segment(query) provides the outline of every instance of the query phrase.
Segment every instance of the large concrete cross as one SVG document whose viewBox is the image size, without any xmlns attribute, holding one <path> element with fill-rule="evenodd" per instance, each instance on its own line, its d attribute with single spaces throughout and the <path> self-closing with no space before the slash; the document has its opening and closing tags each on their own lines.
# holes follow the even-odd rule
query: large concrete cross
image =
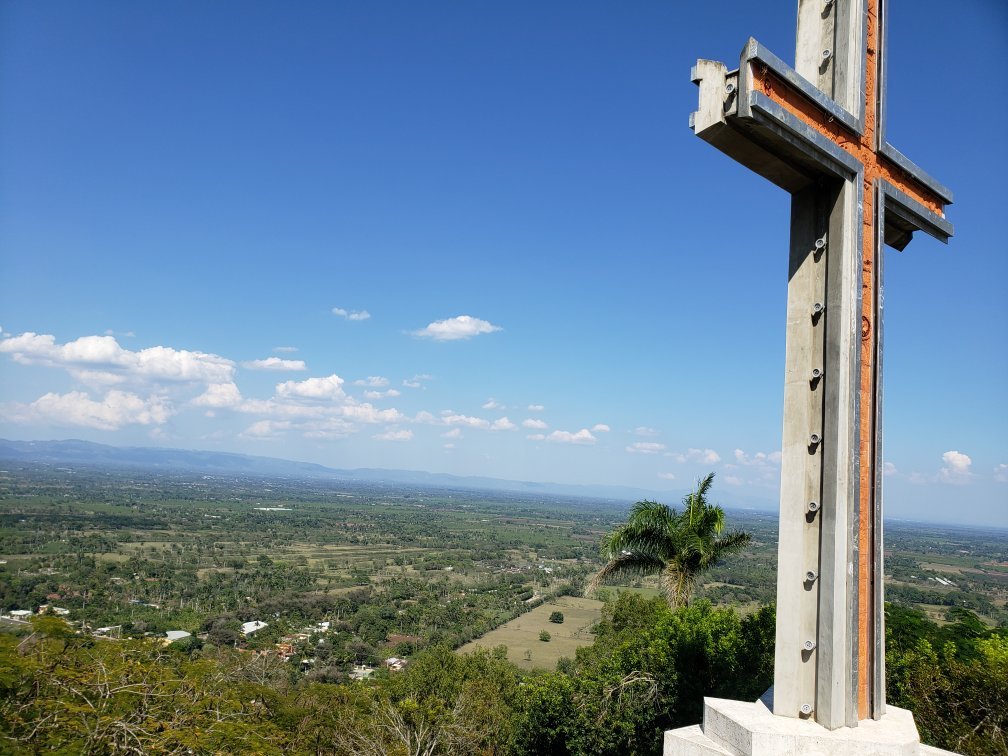
<svg viewBox="0 0 1008 756">
<path fill-rule="evenodd" d="M 953 230 L 943 215 L 952 193 L 891 146 L 885 139 L 885 40 L 886 0 L 799 0 L 795 69 L 750 38 L 735 71 L 716 61 L 700 60 L 692 72 L 701 94 L 690 124 L 698 136 L 792 194 L 787 322 L 773 714 L 810 718 L 830 729 L 857 725 L 859 720 L 882 718 L 885 708 L 882 517 L 882 254 L 885 243 L 902 251 L 916 229 L 947 242 Z"/>
</svg>

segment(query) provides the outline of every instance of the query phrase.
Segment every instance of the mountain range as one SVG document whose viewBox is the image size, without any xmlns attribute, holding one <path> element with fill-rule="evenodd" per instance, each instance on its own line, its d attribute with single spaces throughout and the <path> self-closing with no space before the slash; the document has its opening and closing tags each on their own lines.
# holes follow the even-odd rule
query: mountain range
<svg viewBox="0 0 1008 756">
<path fill-rule="evenodd" d="M 675 504 L 682 494 L 628 486 L 519 481 L 480 476 L 462 476 L 421 471 L 373 468 L 339 469 L 313 463 L 225 452 L 154 447 L 119 447 L 80 440 L 23 441 L 0 439 L 0 463 L 25 463 L 68 466 L 128 468 L 157 471 L 189 472 L 207 474 L 247 474 L 302 479 L 342 480 L 427 486 L 432 487 L 517 492 L 530 494 L 586 497 L 626 503 L 647 498 Z M 732 495 L 729 508 L 775 509 L 777 503 L 760 497 Z"/>
</svg>

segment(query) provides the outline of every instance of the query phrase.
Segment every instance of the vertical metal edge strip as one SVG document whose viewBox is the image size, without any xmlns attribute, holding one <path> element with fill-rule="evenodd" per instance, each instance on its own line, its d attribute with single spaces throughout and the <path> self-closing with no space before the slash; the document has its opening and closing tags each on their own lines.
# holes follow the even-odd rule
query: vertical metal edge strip
<svg viewBox="0 0 1008 756">
<path fill-rule="evenodd" d="M 866 123 L 866 85 L 867 73 L 865 63 L 867 59 L 867 0 L 858 0 L 858 13 L 860 17 L 860 38 L 859 42 L 860 56 L 860 69 L 858 83 L 858 102 L 855 114 L 860 125 L 859 133 L 863 135 Z"/>
<path fill-rule="evenodd" d="M 855 251 L 852 261 L 856 295 L 851 318 L 852 335 L 849 359 L 851 375 L 850 380 L 853 405 L 853 430 L 849 461 L 850 475 L 847 494 L 851 503 L 848 525 L 847 616 L 847 631 L 848 657 L 850 661 L 847 690 L 846 726 L 855 727 L 859 720 L 859 688 L 858 671 L 861 661 L 861 652 L 859 638 L 859 610 L 861 601 L 858 576 L 859 554 L 860 498 L 860 421 L 861 414 L 860 391 L 860 329 L 863 300 L 861 281 L 863 262 L 864 174 L 863 167 L 854 178 L 856 189 L 855 233 L 854 237 Z"/>
<path fill-rule="evenodd" d="M 841 73 L 849 74 L 849 67 L 851 46 L 858 51 L 857 73 L 849 91 L 845 82 L 844 87 L 844 95 L 854 106 L 849 108 L 837 99 L 837 104 L 853 116 L 853 124 L 859 136 L 863 134 L 865 126 L 865 89 L 866 73 L 865 68 L 867 36 L 866 31 L 867 9 L 866 0 L 836 0 L 834 39 L 834 61 L 845 60 L 842 67 L 834 68 L 835 77 Z M 850 33 L 850 27 L 856 21 L 858 25 L 857 33 Z"/>
<path fill-rule="evenodd" d="M 879 720 L 885 713 L 885 630 L 884 601 L 883 485 L 884 467 L 883 434 L 883 411 L 884 389 L 883 377 L 884 307 L 885 208 L 886 196 L 883 186 L 875 185 L 876 216 L 874 234 L 875 262 L 875 289 L 876 305 L 875 312 L 874 435 L 874 507 L 872 527 L 873 551 L 874 648 L 872 674 L 871 717 Z"/>
<path fill-rule="evenodd" d="M 876 151 L 881 151 L 886 142 L 886 111 L 887 89 L 887 67 L 886 63 L 887 49 L 887 23 L 888 5 L 887 0 L 877 0 L 876 79 L 875 108 L 875 133 L 874 146 Z"/>
</svg>

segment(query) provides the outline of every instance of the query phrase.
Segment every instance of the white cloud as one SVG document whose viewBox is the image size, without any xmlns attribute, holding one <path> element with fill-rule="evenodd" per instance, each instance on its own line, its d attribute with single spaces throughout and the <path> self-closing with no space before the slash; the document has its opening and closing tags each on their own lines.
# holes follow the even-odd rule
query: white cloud
<svg viewBox="0 0 1008 756">
<path fill-rule="evenodd" d="M 455 444 L 453 443 L 447 443 L 443 444 L 443 449 L 453 449 L 455 448 Z"/>
<path fill-rule="evenodd" d="M 626 451 L 630 453 L 649 454 L 656 454 L 662 451 L 666 448 L 664 444 L 655 442 L 636 442 L 631 445 L 625 447 Z"/>
<path fill-rule="evenodd" d="M 653 428 L 644 426 L 639 426 L 634 429 L 634 434 L 641 437 L 653 437 L 659 435 L 659 432 Z"/>
<path fill-rule="evenodd" d="M 456 427 L 440 435 L 444 438 L 458 439 L 462 437 L 462 433 L 461 428 Z"/>
<path fill-rule="evenodd" d="M 127 382 L 127 377 L 124 375 L 102 370 L 85 370 L 75 369 L 70 371 L 74 378 L 83 383 L 89 386 L 97 388 L 108 387 Z"/>
<path fill-rule="evenodd" d="M 313 377 L 300 382 L 288 381 L 276 385 L 277 396 L 284 398 L 293 398 L 317 400 L 341 400 L 345 398 L 345 393 L 342 388 L 344 382 L 342 378 L 334 374 L 323 378 Z"/>
<path fill-rule="evenodd" d="M 400 392 L 396 389 L 389 389 L 386 391 L 365 391 L 363 395 L 366 399 L 380 399 L 388 397 L 396 397 L 400 396 Z"/>
<path fill-rule="evenodd" d="M 413 437 L 413 431 L 408 429 L 398 430 L 391 429 L 383 433 L 374 435 L 373 438 L 377 440 L 388 441 L 410 441 Z"/>
<path fill-rule="evenodd" d="M 548 428 L 548 424 L 541 420 L 537 419 L 530 418 L 523 421 L 522 424 L 523 427 L 529 429 L 544 429 Z"/>
<path fill-rule="evenodd" d="M 298 351 L 298 348 L 293 346 L 278 346 L 273 348 L 273 351 L 277 353 L 293 353 Z"/>
<path fill-rule="evenodd" d="M 474 336 L 503 330 L 502 328 L 484 320 L 466 315 L 462 315 L 453 318 L 432 322 L 422 329 L 413 332 L 414 335 L 441 341 L 468 339 Z"/>
<path fill-rule="evenodd" d="M 440 424 L 441 421 L 431 413 L 423 409 L 422 411 L 418 412 L 413 419 L 414 422 L 435 425 Z"/>
<path fill-rule="evenodd" d="M 883 469 L 884 475 L 898 475 L 898 470 L 894 463 L 890 462 L 884 462 Z"/>
<path fill-rule="evenodd" d="M 452 413 L 451 411 L 446 411 L 442 417 L 442 422 L 446 425 L 460 425 L 475 428 L 489 428 L 490 422 L 482 418 Z"/>
<path fill-rule="evenodd" d="M 518 427 L 505 416 L 493 422 L 490 429 L 493 431 L 509 430 L 513 430 Z"/>
<path fill-rule="evenodd" d="M 588 429 L 582 429 L 576 432 L 560 431 L 561 430 L 554 431 L 545 437 L 545 440 L 552 442 L 576 444 L 581 445 L 593 444 L 597 441 Z"/>
<path fill-rule="evenodd" d="M 734 486 L 743 486 L 743 481 L 739 478 L 732 475 L 725 475 L 722 479 L 726 484 Z"/>
<path fill-rule="evenodd" d="M 291 423 L 287 421 L 260 420 L 254 423 L 239 435 L 244 438 L 261 439 L 269 439 L 279 437 L 283 431 L 291 429 Z"/>
<path fill-rule="evenodd" d="M 396 409 L 392 408 L 380 410 L 367 403 L 353 404 L 345 405 L 339 409 L 343 416 L 360 422 L 371 423 L 392 423 L 401 422 L 407 419 Z"/>
<path fill-rule="evenodd" d="M 89 375 L 100 374 L 118 374 L 137 380 L 222 383 L 232 381 L 236 363 L 217 355 L 158 346 L 136 351 L 123 349 L 112 336 L 85 336 L 62 345 L 56 344 L 54 336 L 29 332 L 0 341 L 0 352 L 11 354 L 14 360 L 23 364 L 38 364 L 66 369 L 73 374 Z"/>
<path fill-rule="evenodd" d="M 963 484 L 969 481 L 971 477 L 970 467 L 972 463 L 971 458 L 967 455 L 955 450 L 945 452 L 942 456 L 944 467 L 939 471 L 938 478 L 943 482 L 955 484 Z"/>
<path fill-rule="evenodd" d="M 372 388 L 383 388 L 389 385 L 389 381 L 387 378 L 380 376 L 370 376 L 368 378 L 355 380 L 354 385 Z"/>
<path fill-rule="evenodd" d="M 174 414 L 174 409 L 164 397 L 152 396 L 145 399 L 133 393 L 112 389 L 98 402 L 79 390 L 64 394 L 48 393 L 28 405 L 16 405 L 4 407 L 4 418 L 20 424 L 47 423 L 88 427 L 103 430 L 117 430 L 128 425 L 156 425 L 164 423 Z"/>
<path fill-rule="evenodd" d="M 217 383 L 208 385 L 206 391 L 200 396 L 195 398 L 192 403 L 197 406 L 214 407 L 212 408 L 234 407 L 240 404 L 242 399 L 239 389 L 235 383 L 231 382 L 229 383 Z"/>
<path fill-rule="evenodd" d="M 668 455 L 680 463 L 690 462 L 708 464 L 716 464 L 721 460 L 720 456 L 712 449 L 703 449 L 689 448 L 686 453 L 673 452 Z"/>
<path fill-rule="evenodd" d="M 610 427 L 606 424 L 600 423 L 593 426 L 591 430 L 594 432 L 610 432 Z"/>
<path fill-rule="evenodd" d="M 779 465 L 781 460 L 781 453 L 778 451 L 769 453 L 759 452 L 749 455 L 741 449 L 734 449 L 734 456 L 737 463 L 746 466 L 764 466 L 769 464 L 774 465 Z M 712 453 L 718 456 L 710 450 L 704 450 L 704 453 Z M 719 457 L 713 462 L 720 461 Z M 692 452 L 698 451 L 696 450 L 689 450 Z"/>
<path fill-rule="evenodd" d="M 530 404 L 527 408 L 528 411 L 536 412 L 540 412 L 545 409 L 544 405 L 538 404 Z"/>
<path fill-rule="evenodd" d="M 659 472 L 657 477 L 667 480 L 674 480 L 676 477 L 674 473 L 668 472 Z"/>
<path fill-rule="evenodd" d="M 1002 463 L 996 466 L 993 471 L 994 473 L 994 479 L 999 482 L 1004 482 L 1008 483 L 1008 464 Z"/>
<path fill-rule="evenodd" d="M 350 321 L 363 321 L 371 318 L 370 314 L 367 310 L 353 311 L 349 311 L 343 308 L 337 307 L 332 307 L 332 313 Z"/>
<path fill-rule="evenodd" d="M 425 388 L 423 382 L 432 380 L 432 376 L 428 374 L 416 374 L 412 378 L 403 380 L 403 386 L 410 388 Z"/>
<path fill-rule="evenodd" d="M 270 358 L 243 362 L 242 366 L 248 369 L 257 370 L 296 371 L 303 371 L 307 369 L 306 363 L 301 360 L 292 360 L 282 359 L 275 357 L 268 357 Z"/>
<path fill-rule="evenodd" d="M 526 436 L 527 440 L 540 441 L 544 441 L 546 438 L 545 434 L 540 433 L 536 434 L 531 434 Z"/>
<path fill-rule="evenodd" d="M 294 418 L 324 417 L 328 414 L 337 414 L 342 411 L 340 405 L 321 404 L 317 403 L 311 404 L 291 400 L 297 397 L 282 396 L 266 400 L 256 399 L 246 399 L 234 407 L 235 411 L 247 414 L 257 414 L 275 417 Z"/>
<path fill-rule="evenodd" d="M 504 406 L 491 397 L 482 405 L 482 409 L 503 409 Z"/>
<path fill-rule="evenodd" d="M 354 424 L 338 417 L 334 417 L 302 422 L 291 426 L 303 433 L 305 438 L 322 440 L 347 437 L 356 431 Z"/>
</svg>

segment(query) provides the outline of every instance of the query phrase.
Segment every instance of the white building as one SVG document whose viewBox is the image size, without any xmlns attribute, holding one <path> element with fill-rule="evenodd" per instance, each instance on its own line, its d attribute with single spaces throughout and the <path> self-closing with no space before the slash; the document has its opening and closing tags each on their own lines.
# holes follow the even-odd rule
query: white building
<svg viewBox="0 0 1008 756">
<path fill-rule="evenodd" d="M 254 621 L 246 622 L 242 624 L 241 632 L 245 637 L 253 634 L 259 630 L 268 626 L 268 623 L 256 620 Z"/>
</svg>

